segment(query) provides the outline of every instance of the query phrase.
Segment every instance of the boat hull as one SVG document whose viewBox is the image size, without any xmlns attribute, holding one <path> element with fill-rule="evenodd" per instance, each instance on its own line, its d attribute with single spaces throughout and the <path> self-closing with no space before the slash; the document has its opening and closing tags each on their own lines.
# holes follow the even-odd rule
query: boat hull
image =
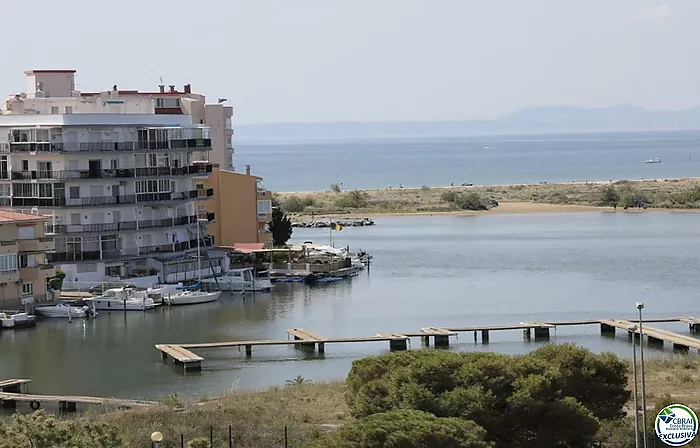
<svg viewBox="0 0 700 448">
<path fill-rule="evenodd" d="M 164 302 L 169 305 L 173 306 L 190 305 L 208 303 L 213 302 L 218 300 L 221 292 L 193 293 L 183 292 L 164 297 Z"/>
<path fill-rule="evenodd" d="M 40 307 L 35 309 L 36 314 L 42 317 L 47 318 L 85 318 L 86 314 L 85 310 L 78 308 L 70 307 L 70 310 L 62 309 L 55 309 L 52 307 L 43 308 L 45 307 Z"/>
<path fill-rule="evenodd" d="M 155 307 L 155 303 L 153 299 L 148 298 L 143 300 L 137 299 L 126 300 L 125 302 L 120 300 L 96 299 L 92 299 L 88 302 L 98 311 L 141 311 L 153 309 Z"/>
<path fill-rule="evenodd" d="M 225 291 L 268 292 L 273 288 L 271 280 L 255 280 L 252 285 L 250 282 L 242 282 L 222 281 L 220 278 L 218 283 L 220 290 Z M 210 287 L 216 287 L 216 282 L 210 279 L 204 282 Z"/>
</svg>

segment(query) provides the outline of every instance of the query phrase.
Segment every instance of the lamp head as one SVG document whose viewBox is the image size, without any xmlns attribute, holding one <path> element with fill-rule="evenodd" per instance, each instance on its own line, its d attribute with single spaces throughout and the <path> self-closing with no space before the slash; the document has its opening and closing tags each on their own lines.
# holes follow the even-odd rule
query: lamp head
<svg viewBox="0 0 700 448">
<path fill-rule="evenodd" d="M 163 434 L 160 432 L 156 431 L 151 434 L 151 441 L 156 442 L 161 442 L 163 439 Z"/>
<path fill-rule="evenodd" d="M 636 302 L 636 307 L 638 310 L 642 310 L 644 307 L 644 303 L 642 302 Z"/>
</svg>

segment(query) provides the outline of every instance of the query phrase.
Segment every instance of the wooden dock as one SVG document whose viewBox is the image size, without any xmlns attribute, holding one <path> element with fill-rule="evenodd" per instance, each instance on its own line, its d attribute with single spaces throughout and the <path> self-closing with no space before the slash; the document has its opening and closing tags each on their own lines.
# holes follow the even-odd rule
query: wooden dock
<svg viewBox="0 0 700 448">
<path fill-rule="evenodd" d="M 682 335 L 671 331 L 647 326 L 643 326 L 642 331 L 650 344 L 663 345 L 664 342 L 672 344 L 674 350 L 688 352 L 691 347 L 700 351 L 700 339 L 689 336 Z M 639 339 L 640 331 L 637 324 L 633 321 L 618 319 L 611 319 L 609 320 L 601 320 L 601 332 L 606 333 L 614 333 L 617 328 L 627 331 L 630 336 L 634 333 L 635 337 Z"/>
<path fill-rule="evenodd" d="M 30 379 L 9 379 L 5 380 L 0 380 L 0 407 L 7 409 L 16 409 L 17 402 L 27 402 L 33 411 L 41 408 L 42 404 L 51 403 L 57 403 L 61 412 L 75 412 L 78 404 L 108 406 L 120 409 L 131 409 L 137 407 L 149 406 L 157 403 L 148 401 L 93 397 L 45 395 L 29 394 L 26 390 L 22 393 L 22 388 L 26 389 L 27 385 L 32 382 Z"/>
<path fill-rule="evenodd" d="M 405 332 L 380 333 L 375 336 L 327 338 L 306 329 L 294 328 L 287 331 L 288 340 L 257 340 L 222 342 L 178 344 L 161 344 L 155 345 L 165 361 L 170 356 L 175 363 L 182 364 L 185 371 L 201 370 L 203 358 L 189 350 L 232 347 L 245 347 L 246 357 L 252 357 L 252 346 L 277 346 L 292 345 L 300 349 L 313 351 L 317 349 L 320 354 L 325 353 L 325 345 L 333 343 L 388 342 L 390 351 L 407 349 L 411 337 L 420 337 L 423 346 L 429 346 L 432 337 L 435 347 L 448 347 L 450 337 L 462 332 L 473 332 L 475 343 L 480 333 L 482 343 L 488 343 L 490 331 L 522 330 L 524 339 L 530 341 L 534 335 L 535 340 L 549 340 L 550 330 L 560 326 L 600 325 L 602 335 L 614 333 L 616 328 L 627 330 L 634 320 L 616 319 L 597 320 L 525 322 L 515 325 L 469 326 L 461 327 L 426 327 L 419 331 Z M 688 351 L 690 347 L 700 350 L 700 339 L 665 330 L 644 325 L 643 332 L 650 343 L 670 342 L 676 350 Z M 700 332 L 700 319 L 689 317 L 645 319 L 642 324 L 683 322 L 689 324 L 690 333 Z"/>
<path fill-rule="evenodd" d="M 29 379 L 8 379 L 6 380 L 0 380 L 0 392 L 17 393 L 22 393 L 22 389 L 24 388 L 26 393 L 27 385 L 32 381 Z"/>
</svg>

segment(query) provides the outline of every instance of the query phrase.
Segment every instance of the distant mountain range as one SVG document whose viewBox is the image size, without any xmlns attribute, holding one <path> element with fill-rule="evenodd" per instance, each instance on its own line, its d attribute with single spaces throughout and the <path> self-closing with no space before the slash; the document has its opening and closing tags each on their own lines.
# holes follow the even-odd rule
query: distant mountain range
<svg viewBox="0 0 700 448">
<path fill-rule="evenodd" d="M 238 142 L 269 140 L 274 141 L 355 139 L 406 137 L 506 135 L 635 131 L 700 129 L 700 107 L 677 111 L 653 111 L 630 105 L 623 105 L 604 109 L 592 109 L 573 107 L 533 107 L 493 120 L 390 122 L 341 122 L 319 123 L 289 123 L 236 126 L 236 137 Z"/>
</svg>

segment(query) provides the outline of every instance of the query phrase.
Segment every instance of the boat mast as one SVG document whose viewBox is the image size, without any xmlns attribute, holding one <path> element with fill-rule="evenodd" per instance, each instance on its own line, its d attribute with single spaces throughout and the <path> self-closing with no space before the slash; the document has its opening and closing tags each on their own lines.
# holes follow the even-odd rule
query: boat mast
<svg viewBox="0 0 700 448">
<path fill-rule="evenodd" d="M 198 269 L 198 274 L 200 287 L 201 289 L 201 283 L 202 279 L 201 272 L 201 260 L 200 239 L 200 226 L 199 219 L 197 219 L 197 247 Z"/>
</svg>

